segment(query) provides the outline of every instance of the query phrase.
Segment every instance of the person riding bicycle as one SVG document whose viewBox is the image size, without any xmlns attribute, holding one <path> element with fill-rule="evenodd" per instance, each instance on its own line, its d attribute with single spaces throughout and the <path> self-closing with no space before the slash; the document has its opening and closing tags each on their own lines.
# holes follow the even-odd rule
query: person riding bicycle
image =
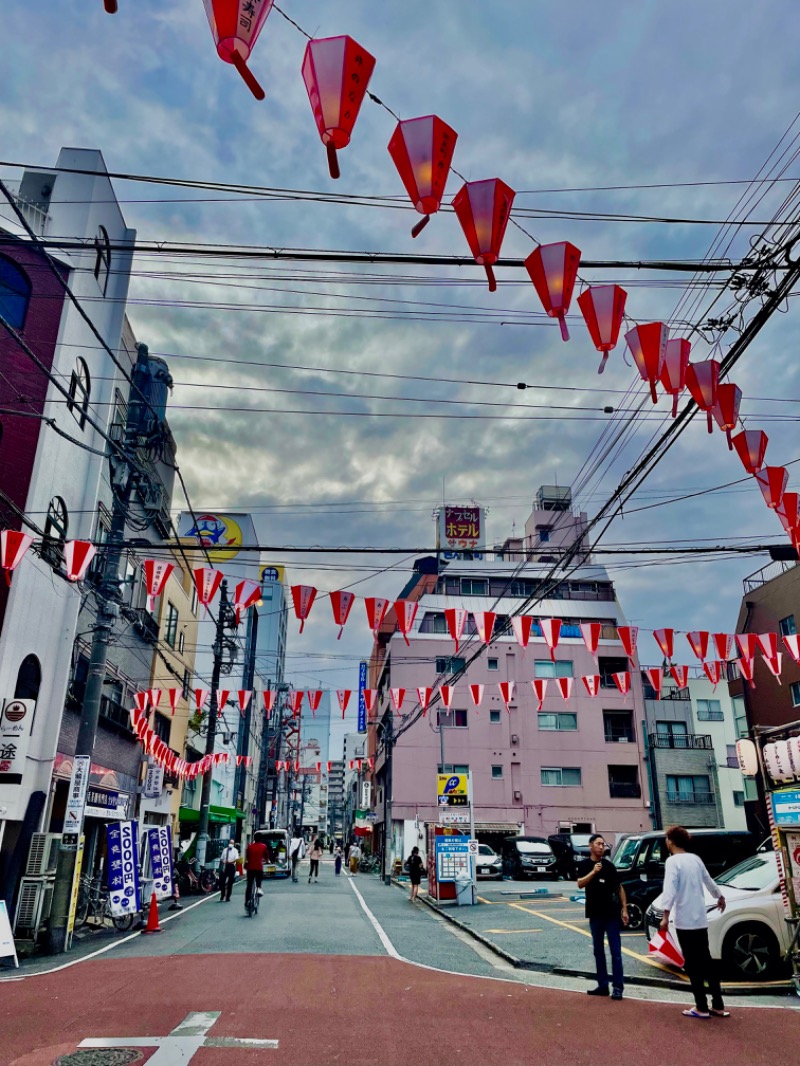
<svg viewBox="0 0 800 1066">
<path fill-rule="evenodd" d="M 264 865 L 268 855 L 268 849 L 261 836 L 257 833 L 252 843 L 248 845 L 245 854 L 245 866 L 247 877 L 247 882 L 245 898 L 245 908 L 247 908 L 253 890 L 257 891 L 258 895 L 263 895 L 262 884 L 264 873 Z"/>
</svg>

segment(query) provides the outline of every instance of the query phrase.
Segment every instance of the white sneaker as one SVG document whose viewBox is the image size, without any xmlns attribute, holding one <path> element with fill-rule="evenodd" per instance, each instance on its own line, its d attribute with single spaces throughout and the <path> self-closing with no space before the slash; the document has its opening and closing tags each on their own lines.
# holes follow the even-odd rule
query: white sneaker
<svg viewBox="0 0 800 1066">
<path fill-rule="evenodd" d="M 257 895 L 259 896 L 263 896 L 264 894 L 263 890 L 259 888 L 258 890 L 257 888 Z"/>
</svg>

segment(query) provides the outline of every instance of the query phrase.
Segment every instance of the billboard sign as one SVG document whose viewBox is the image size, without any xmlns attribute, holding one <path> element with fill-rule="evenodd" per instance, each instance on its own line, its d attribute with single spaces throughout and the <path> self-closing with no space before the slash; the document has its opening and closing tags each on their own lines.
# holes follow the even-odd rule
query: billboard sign
<svg viewBox="0 0 800 1066">
<path fill-rule="evenodd" d="M 75 756 L 73 761 L 63 828 L 63 845 L 77 848 L 79 836 L 83 827 L 84 813 L 90 773 L 90 756 Z"/>
<path fill-rule="evenodd" d="M 209 560 L 213 563 L 229 561 L 237 556 L 244 541 L 241 519 L 249 519 L 249 516 L 211 513 L 204 513 L 196 516 L 196 521 L 191 514 L 182 513 L 179 520 L 179 535 L 180 539 L 194 540 L 206 548 Z"/>
<path fill-rule="evenodd" d="M 364 696 L 364 692 L 367 686 L 367 662 L 361 661 L 359 665 L 358 713 L 358 733 L 365 733 L 367 730 L 367 719 L 366 706 Z"/>
<path fill-rule="evenodd" d="M 437 790 L 438 806 L 442 807 L 455 806 L 466 806 L 469 802 L 469 779 L 468 774 L 437 774 Z"/>
<path fill-rule="evenodd" d="M 800 790 L 792 789 L 787 789 L 771 793 L 770 798 L 772 803 L 775 823 L 777 827 L 800 827 Z"/>
<path fill-rule="evenodd" d="M 474 505 L 463 506 L 443 505 L 439 513 L 438 547 L 446 552 L 454 552 L 473 551 L 483 545 L 484 533 L 484 516 L 482 507 Z"/>
<path fill-rule="evenodd" d="M 139 866 L 137 837 L 138 829 L 136 821 L 124 821 L 106 824 L 107 841 L 109 899 L 112 914 L 116 916 L 138 912 L 141 908 Z"/>
<path fill-rule="evenodd" d="M 23 699 L 8 699 L 0 704 L 0 798 L 4 807 L 11 808 L 19 797 L 19 786 L 22 785 L 27 763 L 27 755 L 33 724 L 35 701 Z M 6 817 L 17 817 L 14 813 Z"/>
</svg>

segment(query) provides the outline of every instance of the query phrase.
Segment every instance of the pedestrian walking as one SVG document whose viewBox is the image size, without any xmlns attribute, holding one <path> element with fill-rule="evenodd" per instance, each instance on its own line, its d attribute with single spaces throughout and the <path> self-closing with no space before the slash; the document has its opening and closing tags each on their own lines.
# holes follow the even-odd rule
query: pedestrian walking
<svg viewBox="0 0 800 1066">
<path fill-rule="evenodd" d="M 351 875 L 357 875 L 359 867 L 359 863 L 361 856 L 361 849 L 357 842 L 351 845 L 349 855 L 349 867 Z"/>
<path fill-rule="evenodd" d="M 234 841 L 229 841 L 220 856 L 219 865 L 220 902 L 229 902 L 237 868 L 237 864 L 240 860 L 240 853 Z"/>
<path fill-rule="evenodd" d="M 318 877 L 319 873 L 319 864 L 324 852 L 324 846 L 321 838 L 317 837 L 313 843 L 309 854 L 310 858 L 310 869 L 308 883 L 312 883 L 312 877 L 315 883 L 319 883 Z"/>
<path fill-rule="evenodd" d="M 341 847 L 337 844 L 335 848 L 334 853 L 335 876 L 340 876 L 341 872 L 343 855 Z"/>
<path fill-rule="evenodd" d="M 688 850 L 691 846 L 691 835 L 684 827 L 674 826 L 666 831 L 666 846 L 670 853 L 665 865 L 663 893 L 663 916 L 660 926 L 662 932 L 668 932 L 670 915 L 674 911 L 675 930 L 685 962 L 685 969 L 689 977 L 696 1007 L 682 1011 L 684 1016 L 701 1019 L 730 1016 L 723 1003 L 717 962 L 710 957 L 707 908 L 703 888 L 716 900 L 719 911 L 725 911 L 726 901 L 719 888 L 710 876 L 701 858 Z M 706 988 L 706 981 L 711 995 L 711 1006 L 709 1010 Z"/>
<path fill-rule="evenodd" d="M 602 834 L 592 834 L 589 839 L 590 858 L 579 864 L 577 887 L 585 890 L 585 912 L 590 924 L 596 966 L 597 986 L 586 993 L 593 996 L 609 996 L 609 978 L 605 948 L 607 939 L 612 962 L 611 993 L 612 1000 L 622 1000 L 624 985 L 621 944 L 621 927 L 628 924 L 627 900 L 615 866 L 605 855 L 606 845 Z"/>
<path fill-rule="evenodd" d="M 410 891 L 410 901 L 413 902 L 418 898 L 418 893 L 424 867 L 423 861 L 419 853 L 419 848 L 415 846 L 406 862 L 406 867 L 408 871 L 411 886 Z"/>
<path fill-rule="evenodd" d="M 291 877 L 293 882 L 297 884 L 297 864 L 304 858 L 306 850 L 305 845 L 305 841 L 299 830 L 295 830 L 289 846 L 289 854 L 291 870 Z"/>
</svg>

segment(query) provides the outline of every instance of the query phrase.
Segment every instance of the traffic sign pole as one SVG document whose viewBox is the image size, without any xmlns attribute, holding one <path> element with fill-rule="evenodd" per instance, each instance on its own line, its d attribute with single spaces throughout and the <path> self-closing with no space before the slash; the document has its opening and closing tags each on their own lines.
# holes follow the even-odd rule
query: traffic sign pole
<svg viewBox="0 0 800 1066">
<path fill-rule="evenodd" d="M 472 771 L 468 771 L 468 794 L 470 825 L 470 840 L 475 840 L 475 824 L 474 801 Z M 471 901 L 474 905 L 476 898 L 477 860 L 477 855 L 471 857 L 472 890 L 471 897 Z"/>
</svg>

